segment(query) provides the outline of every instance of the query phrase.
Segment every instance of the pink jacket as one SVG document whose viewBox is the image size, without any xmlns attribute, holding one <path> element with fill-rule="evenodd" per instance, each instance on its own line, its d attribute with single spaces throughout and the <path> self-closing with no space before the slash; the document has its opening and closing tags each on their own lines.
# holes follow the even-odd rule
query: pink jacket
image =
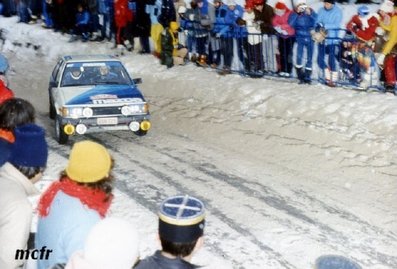
<svg viewBox="0 0 397 269">
<path fill-rule="evenodd" d="M 280 15 L 275 14 L 275 15 L 273 18 L 272 23 L 274 27 L 279 27 L 287 33 L 286 35 L 291 36 L 295 35 L 295 31 L 288 23 L 288 19 L 290 15 L 292 12 L 291 10 L 287 8 L 284 14 L 280 16 Z"/>
</svg>

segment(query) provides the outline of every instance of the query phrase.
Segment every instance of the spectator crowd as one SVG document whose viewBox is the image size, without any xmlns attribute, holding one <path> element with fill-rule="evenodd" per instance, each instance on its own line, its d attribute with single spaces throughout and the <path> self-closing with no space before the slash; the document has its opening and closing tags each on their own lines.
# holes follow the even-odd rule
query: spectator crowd
<svg viewBox="0 0 397 269">
<path fill-rule="evenodd" d="M 135 47 L 134 40 L 138 38 L 142 54 L 152 53 L 159 58 L 161 63 L 167 66 L 182 65 L 191 60 L 201 66 L 215 68 L 223 75 L 236 71 L 254 77 L 261 77 L 265 75 L 274 75 L 286 78 L 297 77 L 299 82 L 310 84 L 314 77 L 331 87 L 341 84 L 346 84 L 363 89 L 374 88 L 394 90 L 396 85 L 397 14 L 394 1 L 386 0 L 380 4 L 376 12 L 372 12 L 366 4 L 357 4 L 357 12 L 351 16 L 345 26 L 342 22 L 346 20 L 340 4 L 332 0 L 324 0 L 323 6 L 316 11 L 303 0 L 292 1 L 290 7 L 282 0 L 271 6 L 264 0 L 246 0 L 244 5 L 240 5 L 234 0 L 192 0 L 189 4 L 183 0 L 74 0 L 69 1 L 53 0 L 23 0 L 15 2 L 11 0 L 2 0 L 1 11 L 3 16 L 19 15 L 19 22 L 36 23 L 41 17 L 43 27 L 71 34 L 70 43 L 80 39 L 84 42 L 91 41 L 114 40 L 115 47 L 124 48 L 130 51 Z"/>
</svg>

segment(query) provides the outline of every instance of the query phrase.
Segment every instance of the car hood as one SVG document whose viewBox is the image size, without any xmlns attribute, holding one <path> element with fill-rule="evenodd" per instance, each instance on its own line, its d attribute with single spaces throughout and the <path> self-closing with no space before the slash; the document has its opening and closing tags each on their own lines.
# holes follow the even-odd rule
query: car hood
<svg viewBox="0 0 397 269">
<path fill-rule="evenodd" d="M 97 104 L 106 103 L 112 100 L 118 100 L 122 99 L 128 102 L 129 100 L 137 102 L 137 97 L 143 101 L 145 101 L 141 93 L 137 87 L 128 85 L 98 85 L 91 88 L 83 87 L 65 87 L 62 91 L 66 106 L 67 105 Z"/>
</svg>

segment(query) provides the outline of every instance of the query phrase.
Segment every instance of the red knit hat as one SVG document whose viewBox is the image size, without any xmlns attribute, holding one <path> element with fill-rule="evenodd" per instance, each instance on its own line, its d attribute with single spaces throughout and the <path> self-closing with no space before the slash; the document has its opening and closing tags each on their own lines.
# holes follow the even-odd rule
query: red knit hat
<svg viewBox="0 0 397 269">
<path fill-rule="evenodd" d="M 276 3 L 275 8 L 276 9 L 280 10 L 284 10 L 288 8 L 287 7 L 285 3 L 283 2 L 285 1 L 280 1 Z"/>
<path fill-rule="evenodd" d="M 254 7 L 255 6 L 253 1 L 252 0 L 248 0 L 247 2 L 246 0 L 245 9 L 253 9 Z"/>
</svg>

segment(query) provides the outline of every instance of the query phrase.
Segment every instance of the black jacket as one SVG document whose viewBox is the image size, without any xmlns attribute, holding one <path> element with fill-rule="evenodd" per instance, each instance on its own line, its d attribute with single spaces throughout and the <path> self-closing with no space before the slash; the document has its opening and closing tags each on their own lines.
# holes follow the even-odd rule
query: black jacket
<svg viewBox="0 0 397 269">
<path fill-rule="evenodd" d="M 161 254 L 161 251 L 156 251 L 153 255 L 148 257 L 143 260 L 142 259 L 134 269 L 192 269 L 199 268 L 199 267 L 181 259 L 180 258 L 172 259 L 166 257 Z"/>
</svg>

